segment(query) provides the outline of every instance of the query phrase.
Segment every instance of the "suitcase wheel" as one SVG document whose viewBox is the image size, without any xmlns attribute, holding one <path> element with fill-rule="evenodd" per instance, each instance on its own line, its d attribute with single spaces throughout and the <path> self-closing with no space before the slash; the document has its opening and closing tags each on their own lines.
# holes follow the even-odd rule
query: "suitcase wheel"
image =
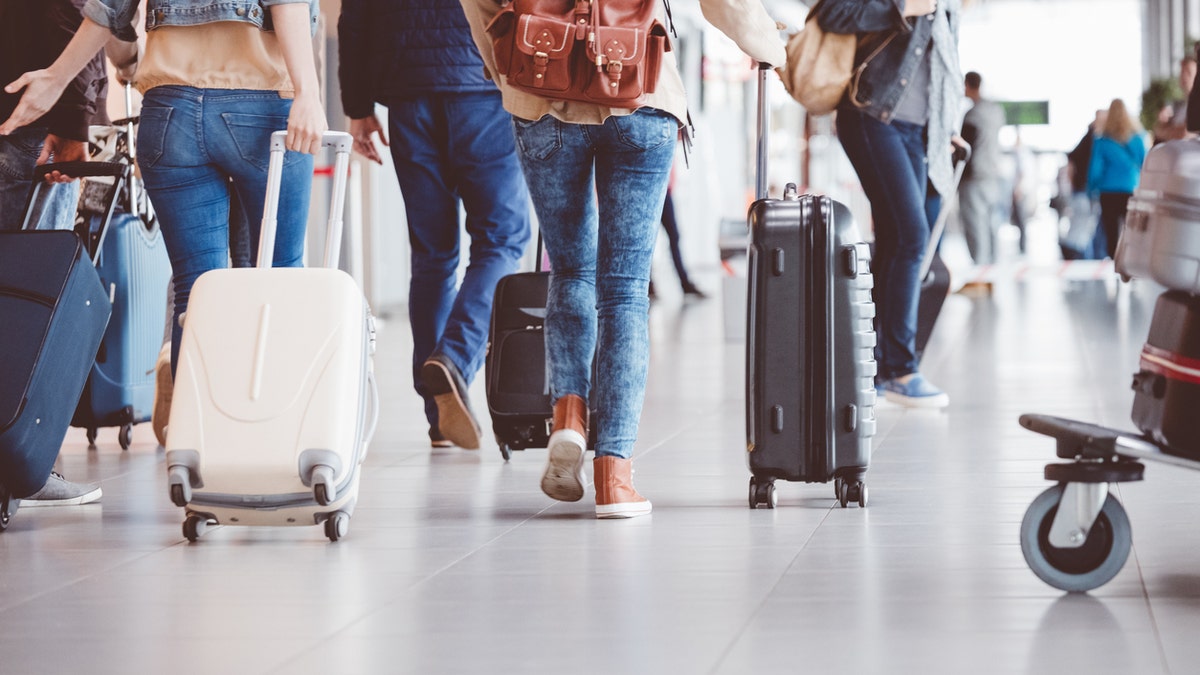
<svg viewBox="0 0 1200 675">
<path fill-rule="evenodd" d="M 859 506 L 865 508 L 868 500 L 868 492 L 867 487 L 864 482 L 860 481 L 849 482 L 844 480 L 839 479 L 835 481 L 835 489 L 839 489 L 838 500 L 841 507 L 846 508 L 851 502 L 857 502 Z"/>
<path fill-rule="evenodd" d="M 86 439 L 88 443 L 89 447 L 95 448 L 95 443 L 97 436 L 97 429 L 93 427 L 86 428 Z"/>
<path fill-rule="evenodd" d="M 511 456 L 511 450 L 510 446 L 506 443 L 499 443 L 499 449 L 502 456 L 505 461 L 510 460 Z"/>
<path fill-rule="evenodd" d="M 195 514 L 188 515 L 183 524 L 183 533 L 186 539 L 190 542 L 196 542 L 198 538 L 202 535 L 207 528 L 208 522 L 208 518 L 204 516 Z"/>
<path fill-rule="evenodd" d="M 331 514 L 324 524 L 325 534 L 331 542 L 335 542 L 342 538 L 348 533 L 350 517 L 346 512 L 338 511 Z"/>
<path fill-rule="evenodd" d="M 755 476 L 751 476 L 749 486 L 749 508 L 756 509 L 760 504 L 769 509 L 774 509 L 777 505 L 778 499 L 773 479 L 761 481 Z"/>
<path fill-rule="evenodd" d="M 118 438 L 119 444 L 122 450 L 128 450 L 131 444 L 132 424 L 125 424 L 120 427 Z"/>
<path fill-rule="evenodd" d="M 15 506 L 16 500 L 12 499 L 10 494 L 5 491 L 0 498 L 0 532 L 5 531 L 8 527 L 12 515 L 16 510 Z"/>
</svg>

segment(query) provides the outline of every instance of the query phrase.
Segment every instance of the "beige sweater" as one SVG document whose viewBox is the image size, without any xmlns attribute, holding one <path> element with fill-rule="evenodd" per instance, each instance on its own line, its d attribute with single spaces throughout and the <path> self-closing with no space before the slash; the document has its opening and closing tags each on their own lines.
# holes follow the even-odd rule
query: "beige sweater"
<svg viewBox="0 0 1200 675">
<path fill-rule="evenodd" d="M 632 110 L 606 107 L 588 103 L 553 101 L 519 91 L 507 86 L 503 77 L 497 74 L 490 36 L 486 32 L 486 26 L 502 7 L 497 0 L 460 0 L 488 72 L 494 81 L 499 83 L 505 109 L 514 116 L 529 120 L 536 120 L 547 114 L 568 123 L 601 124 L 609 116 L 630 114 Z M 709 22 L 729 37 L 751 58 L 777 66 L 783 65 L 786 59 L 785 46 L 774 20 L 770 18 L 759 0 L 700 0 L 701 11 Z M 683 123 L 687 117 L 687 99 L 673 52 L 667 52 L 661 66 L 660 78 L 655 92 L 646 96 L 646 105 L 670 113 Z M 663 13 L 660 0 L 644 0 L 659 3 L 660 20 Z"/>
</svg>

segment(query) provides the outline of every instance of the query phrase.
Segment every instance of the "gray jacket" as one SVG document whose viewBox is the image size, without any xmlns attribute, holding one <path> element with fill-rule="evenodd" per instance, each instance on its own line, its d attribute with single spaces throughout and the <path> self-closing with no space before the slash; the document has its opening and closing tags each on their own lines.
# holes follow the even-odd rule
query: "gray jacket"
<svg viewBox="0 0 1200 675">
<path fill-rule="evenodd" d="M 147 0 L 146 30 L 153 30 L 160 26 L 179 26 L 198 25 L 224 21 L 246 22 L 265 30 L 273 30 L 268 7 L 279 4 L 306 3 L 310 6 L 310 30 L 315 35 L 319 11 L 319 0 Z M 109 29 L 117 38 L 132 42 L 138 38 L 132 24 L 139 5 L 139 0 L 88 0 L 82 12 L 85 17 Z"/>
</svg>

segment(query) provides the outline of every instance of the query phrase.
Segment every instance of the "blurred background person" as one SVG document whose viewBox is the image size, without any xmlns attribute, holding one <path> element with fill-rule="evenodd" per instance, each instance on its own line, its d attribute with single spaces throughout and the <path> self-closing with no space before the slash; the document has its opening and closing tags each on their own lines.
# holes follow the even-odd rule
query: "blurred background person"
<svg viewBox="0 0 1200 675">
<path fill-rule="evenodd" d="M 959 205 L 964 234 L 972 258 L 978 266 L 995 262 L 996 232 L 994 218 L 1003 190 L 998 134 L 1005 121 L 1004 109 L 997 103 L 981 96 L 982 77 L 978 72 L 970 71 L 964 77 L 964 93 L 974 104 L 964 117 L 961 135 L 972 148 L 972 154 L 965 168 L 959 188 Z"/>
<path fill-rule="evenodd" d="M 1087 187 L 1089 193 L 1098 195 L 1100 206 L 1100 230 L 1105 238 L 1105 252 L 1108 257 L 1113 257 L 1127 208 L 1127 203 L 1137 185 L 1141 167 L 1146 154 L 1146 144 L 1135 121 L 1121 99 L 1114 99 L 1110 105 L 1100 135 L 1094 140 L 1088 174 Z"/>
</svg>

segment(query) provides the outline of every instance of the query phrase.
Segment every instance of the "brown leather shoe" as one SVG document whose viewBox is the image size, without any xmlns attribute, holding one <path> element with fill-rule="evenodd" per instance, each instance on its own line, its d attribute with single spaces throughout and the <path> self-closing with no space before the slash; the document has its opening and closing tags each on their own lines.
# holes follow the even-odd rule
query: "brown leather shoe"
<svg viewBox="0 0 1200 675">
<path fill-rule="evenodd" d="M 462 448 L 470 450 L 479 449 L 482 435 L 481 429 L 470 408 L 467 384 L 455 365 L 445 356 L 435 353 L 423 363 L 421 374 L 422 380 L 429 394 L 433 396 L 438 410 L 439 431 L 445 439 Z"/>
<path fill-rule="evenodd" d="M 624 459 L 612 456 L 601 456 L 594 459 L 594 478 L 596 493 L 596 518 L 630 518 L 650 514 L 653 505 L 638 493 L 631 484 L 632 464 L 630 459 Z"/>
<path fill-rule="evenodd" d="M 581 396 L 573 395 L 564 395 L 554 404 L 553 425 L 548 444 L 548 459 L 541 482 L 542 492 L 559 501 L 579 501 L 585 492 L 584 462 L 588 433 L 588 406 Z"/>
</svg>

